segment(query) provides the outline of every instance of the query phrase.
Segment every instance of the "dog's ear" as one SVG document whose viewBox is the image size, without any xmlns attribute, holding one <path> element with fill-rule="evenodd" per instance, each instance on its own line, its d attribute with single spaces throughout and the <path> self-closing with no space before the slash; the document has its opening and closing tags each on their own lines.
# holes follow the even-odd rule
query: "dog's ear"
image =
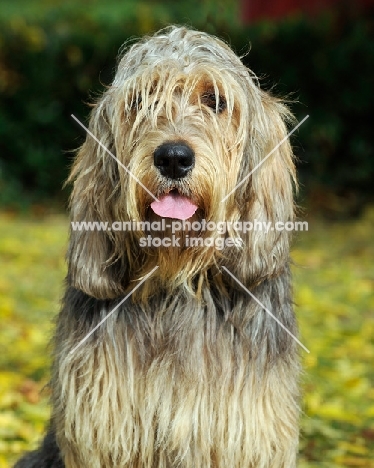
<svg viewBox="0 0 374 468">
<path fill-rule="evenodd" d="M 118 219 L 118 209 L 120 194 L 119 174 L 117 161 L 109 155 L 105 148 L 115 155 L 116 153 L 108 109 L 110 108 L 105 96 L 93 107 L 89 125 L 90 132 L 100 141 L 102 146 L 89 134 L 79 151 L 72 168 L 68 183 L 74 183 L 70 201 L 71 220 L 70 241 L 68 252 L 68 281 L 70 285 L 83 291 L 88 295 L 101 299 L 113 298 L 123 293 L 123 288 L 126 272 L 126 262 L 124 258 L 118 256 L 116 247 L 122 240 L 123 233 L 105 229 L 105 222 L 110 229 L 112 221 Z M 79 223 L 92 223 L 85 226 Z"/>
<path fill-rule="evenodd" d="M 249 119 L 248 138 L 237 182 L 243 180 L 247 175 L 251 174 L 235 193 L 235 203 L 236 219 L 240 219 L 249 230 L 245 233 L 238 233 L 243 241 L 241 250 L 232 257 L 237 275 L 249 284 L 254 284 L 281 271 L 288 261 L 290 237 L 290 224 L 285 224 L 294 221 L 294 192 L 296 188 L 295 168 L 291 146 L 287 136 L 286 122 L 293 122 L 293 117 L 287 108 L 281 101 L 262 91 L 258 91 L 258 100 Z"/>
</svg>

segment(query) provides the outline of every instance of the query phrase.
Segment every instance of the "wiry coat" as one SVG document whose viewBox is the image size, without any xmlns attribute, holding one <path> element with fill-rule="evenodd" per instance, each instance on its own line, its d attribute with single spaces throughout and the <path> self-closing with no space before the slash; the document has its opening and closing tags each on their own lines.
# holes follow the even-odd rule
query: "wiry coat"
<svg viewBox="0 0 374 468">
<path fill-rule="evenodd" d="M 57 324 L 52 382 L 52 408 L 51 429 L 42 447 L 19 462 L 16 468 L 157 468 L 295 468 L 298 439 L 298 372 L 297 343 L 221 267 L 225 265 L 293 335 L 297 335 L 290 288 L 289 257 L 289 232 L 277 230 L 241 232 L 231 227 L 227 233 L 201 232 L 200 237 L 242 237 L 242 245 L 217 250 L 212 244 L 203 247 L 139 248 L 139 238 L 150 233 L 111 231 L 72 231 L 68 255 L 67 289 Z M 114 82 L 95 105 L 90 118 L 90 130 L 157 198 L 172 189 L 191 199 L 199 207 L 191 220 L 232 221 L 286 222 L 294 219 L 293 191 L 294 169 L 289 141 L 284 142 L 224 203 L 220 202 L 286 135 L 285 121 L 292 119 L 282 102 L 259 89 L 255 77 L 225 43 L 209 35 L 173 26 L 128 48 L 120 61 Z M 74 184 L 71 200 L 72 221 L 152 221 L 158 217 L 149 209 L 153 198 L 89 135 L 74 163 L 70 179 Z M 153 163 L 154 150 L 166 141 L 184 141 L 194 149 L 195 168 L 184 179 L 172 180 L 160 175 Z M 71 353 L 81 341 L 156 264 L 159 268 L 131 297 L 116 310 L 89 339 Z"/>
</svg>

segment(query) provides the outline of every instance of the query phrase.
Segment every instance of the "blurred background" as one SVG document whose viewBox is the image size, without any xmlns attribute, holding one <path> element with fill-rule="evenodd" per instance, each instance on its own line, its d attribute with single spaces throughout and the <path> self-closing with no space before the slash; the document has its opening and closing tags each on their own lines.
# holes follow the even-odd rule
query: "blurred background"
<svg viewBox="0 0 374 468">
<path fill-rule="evenodd" d="M 49 413 L 48 396 L 49 357 L 47 348 L 53 327 L 52 318 L 58 311 L 66 267 L 64 261 L 68 232 L 66 207 L 69 189 L 62 189 L 76 148 L 83 142 L 85 135 L 69 115 L 87 121 L 90 102 L 111 83 L 120 47 L 128 39 L 152 33 L 169 24 L 183 24 L 215 34 L 228 42 L 260 79 L 262 88 L 287 99 L 298 120 L 309 114 L 309 118 L 291 138 L 298 159 L 300 219 L 309 221 L 309 230 L 296 236 L 293 250 L 296 310 L 299 318 L 301 339 L 312 353 L 302 355 L 304 367 L 302 432 L 300 448 L 300 467 L 374 467 L 374 269 L 373 265 L 374 189 L 373 85 L 374 73 L 374 0 L 165 0 L 80 0 L 4 0 L 0 5 L 0 395 L 0 468 L 8 468 L 23 450 L 34 447 L 41 435 Z"/>
</svg>

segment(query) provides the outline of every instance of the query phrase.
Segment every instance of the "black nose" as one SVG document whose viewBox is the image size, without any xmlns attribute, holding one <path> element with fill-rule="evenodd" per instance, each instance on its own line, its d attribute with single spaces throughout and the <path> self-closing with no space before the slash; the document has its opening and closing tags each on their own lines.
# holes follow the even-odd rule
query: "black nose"
<svg viewBox="0 0 374 468">
<path fill-rule="evenodd" d="M 187 145 L 180 142 L 169 142 L 161 145 L 154 151 L 154 164 L 162 175 L 173 179 L 177 179 L 185 177 L 189 171 L 193 168 L 195 160 L 194 151 Z"/>
</svg>

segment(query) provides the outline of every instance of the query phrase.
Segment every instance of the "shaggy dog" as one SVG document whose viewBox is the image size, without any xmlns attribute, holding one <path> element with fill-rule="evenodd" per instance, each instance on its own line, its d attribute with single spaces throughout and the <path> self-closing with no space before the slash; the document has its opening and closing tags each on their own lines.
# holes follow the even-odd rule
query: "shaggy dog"
<svg viewBox="0 0 374 468">
<path fill-rule="evenodd" d="M 298 443 L 298 351 L 293 335 L 297 334 L 290 288 L 289 253 L 289 232 L 273 229 L 250 229 L 251 223 L 268 226 L 294 219 L 293 189 L 295 174 L 291 146 L 285 139 L 291 115 L 283 103 L 259 88 L 256 78 L 227 45 L 213 36 L 181 27 L 170 27 L 129 47 L 120 60 L 114 81 L 93 107 L 87 137 L 76 158 L 69 180 L 74 183 L 71 199 L 72 230 L 69 244 L 67 287 L 55 334 L 52 380 L 52 414 L 48 433 L 41 447 L 18 462 L 16 468 L 294 468 Z M 86 222 L 107 222 L 108 229 L 82 229 Z"/>
</svg>

